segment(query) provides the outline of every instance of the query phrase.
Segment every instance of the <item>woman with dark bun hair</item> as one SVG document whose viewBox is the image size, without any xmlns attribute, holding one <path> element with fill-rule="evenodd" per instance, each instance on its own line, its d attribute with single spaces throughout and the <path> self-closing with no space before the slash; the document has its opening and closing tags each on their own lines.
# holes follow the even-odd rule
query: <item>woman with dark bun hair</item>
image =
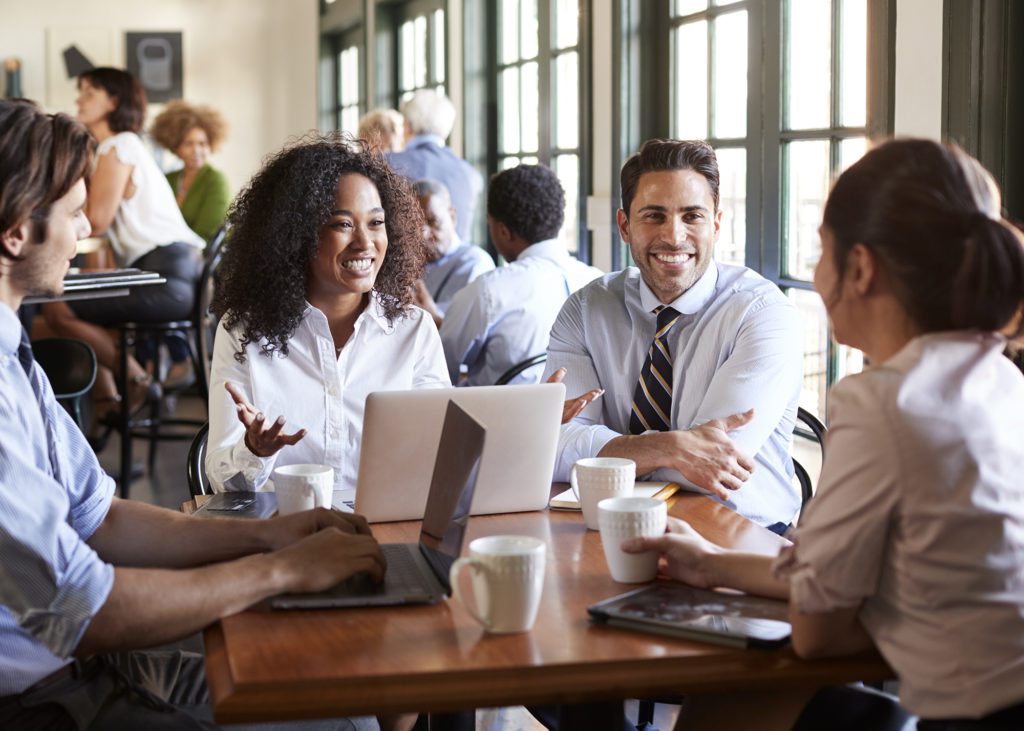
<svg viewBox="0 0 1024 731">
<path fill-rule="evenodd" d="M 227 218 L 233 232 L 220 269 L 221 280 L 212 308 L 222 319 L 215 341 L 211 382 L 210 424 L 207 472 L 217 490 L 259 489 L 277 466 L 298 462 L 332 465 L 338 488 L 355 488 L 364 403 L 370 391 L 450 386 L 439 336 L 431 318 L 411 303 L 425 257 L 420 207 L 408 181 L 393 172 L 379 152 L 361 149 L 349 138 L 311 136 L 272 156 L 236 199 Z M 286 434 L 285 421 L 300 429 Z"/>
<path fill-rule="evenodd" d="M 661 550 L 665 575 L 699 587 L 728 587 L 789 600 L 793 647 L 800 657 L 838 656 L 877 648 L 899 676 L 902 706 L 921 717 L 918 729 L 1024 729 L 1024 444 L 1024 377 L 1002 353 L 1009 339 L 1021 336 L 1024 299 L 1024 237 L 1000 217 L 1000 195 L 990 175 L 961 149 L 923 140 L 896 140 L 877 146 L 840 176 L 827 200 L 821 229 L 822 255 L 814 276 L 839 342 L 864 350 L 872 367 L 837 384 L 830 394 L 831 426 L 818 490 L 778 559 L 743 554 L 717 546 L 677 521 L 664 537 L 627 542 L 627 551 Z M 831 688 L 804 708 L 800 728 L 847 728 L 852 691 Z M 722 704 L 720 697 L 685 705 L 680 721 L 688 728 L 740 727 L 745 703 Z M 764 704 L 746 705 L 746 714 L 757 713 L 758 728 L 791 727 L 802 701 L 787 707 L 774 697 L 775 718 L 769 718 Z"/>
<path fill-rule="evenodd" d="M 121 368 L 114 340 L 105 328 L 124 322 L 169 321 L 191 317 L 196 283 L 201 267 L 201 251 L 206 242 L 190 229 L 183 218 L 167 180 L 139 136 L 145 118 L 146 100 L 141 84 L 127 71 L 103 67 L 88 70 L 78 77 L 78 118 L 97 141 L 96 164 L 90 177 L 86 212 L 94 236 L 108 235 L 118 266 L 159 272 L 168 281 L 163 285 L 135 288 L 127 297 L 48 304 L 43 309 L 48 323 L 57 333 L 86 340 L 93 348 L 103 369 L 94 389 L 95 400 L 108 402 L 110 407 L 99 412 L 118 410 L 117 401 L 126 397 L 132 410 L 154 393 L 151 377 L 134 358 L 129 358 L 127 380 L 129 393 L 118 395 L 110 374 Z"/>
</svg>

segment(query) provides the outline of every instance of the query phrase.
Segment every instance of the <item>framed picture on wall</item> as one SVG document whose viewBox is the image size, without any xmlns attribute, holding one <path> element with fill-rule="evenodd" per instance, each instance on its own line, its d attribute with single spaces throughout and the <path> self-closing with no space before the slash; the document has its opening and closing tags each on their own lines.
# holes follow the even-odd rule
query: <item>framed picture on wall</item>
<svg viewBox="0 0 1024 731">
<path fill-rule="evenodd" d="M 160 103 L 182 98 L 183 94 L 182 32 L 146 32 L 125 32 L 125 58 L 127 70 L 136 76 L 144 88 L 149 102 Z"/>
</svg>

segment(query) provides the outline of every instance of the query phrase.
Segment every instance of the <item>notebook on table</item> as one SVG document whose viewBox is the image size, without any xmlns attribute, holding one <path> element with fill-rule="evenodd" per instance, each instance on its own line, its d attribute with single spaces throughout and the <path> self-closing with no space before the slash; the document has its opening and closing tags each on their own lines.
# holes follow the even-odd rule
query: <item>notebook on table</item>
<svg viewBox="0 0 1024 731">
<path fill-rule="evenodd" d="M 686 639 L 691 639 L 740 648 L 778 648 L 790 642 L 791 626 L 788 621 L 788 602 L 747 595 L 699 589 L 672 582 L 657 582 L 643 588 L 614 597 L 589 607 L 588 612 L 594 623 Z"/>
<path fill-rule="evenodd" d="M 679 484 L 672 482 L 636 481 L 634 485 L 633 497 L 650 497 L 661 500 L 667 500 L 677 492 L 680 488 Z M 549 507 L 554 510 L 580 511 L 581 507 L 571 488 L 552 497 L 549 502 Z"/>
<path fill-rule="evenodd" d="M 270 601 L 273 608 L 282 609 L 349 607 L 436 603 L 452 592 L 448 579 L 450 567 L 461 553 L 485 443 L 485 428 L 454 402 L 448 402 L 439 445 L 435 460 L 419 542 L 415 544 L 382 544 L 381 549 L 387 562 L 384 582 L 376 583 L 363 574 L 357 575 L 326 592 L 314 594 L 292 594 L 275 597 Z"/>
</svg>

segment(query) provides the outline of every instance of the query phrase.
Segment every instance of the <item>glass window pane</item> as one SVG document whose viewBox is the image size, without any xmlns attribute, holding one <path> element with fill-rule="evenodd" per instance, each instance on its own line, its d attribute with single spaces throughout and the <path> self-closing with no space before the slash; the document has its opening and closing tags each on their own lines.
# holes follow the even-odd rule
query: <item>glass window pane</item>
<svg viewBox="0 0 1024 731">
<path fill-rule="evenodd" d="M 579 143 L 578 74 L 578 54 L 574 52 L 566 52 L 557 57 L 555 63 L 555 92 L 552 99 L 555 121 L 555 146 L 559 148 L 577 148 Z"/>
<path fill-rule="evenodd" d="M 862 157 L 868 149 L 868 142 L 866 138 L 859 137 L 841 140 L 839 144 L 840 170 L 844 170 Z"/>
<path fill-rule="evenodd" d="M 342 51 L 339 58 L 339 97 L 342 107 L 359 103 L 359 48 L 353 46 Z"/>
<path fill-rule="evenodd" d="M 414 88 L 415 84 L 414 32 L 412 21 L 407 21 L 401 24 L 400 33 L 400 45 L 399 54 L 401 61 L 400 88 L 404 90 Z"/>
<path fill-rule="evenodd" d="M 521 70 L 521 145 L 520 149 L 524 151 L 537 151 L 539 147 L 539 93 L 538 66 L 537 62 L 530 62 L 522 65 Z"/>
<path fill-rule="evenodd" d="M 537 0 L 520 0 L 520 58 L 527 59 L 537 56 L 538 50 L 538 31 Z"/>
<path fill-rule="evenodd" d="M 786 93 L 784 101 L 784 118 L 788 129 L 824 128 L 830 126 L 831 58 L 831 3 L 820 0 L 787 0 L 785 43 L 786 71 Z"/>
<path fill-rule="evenodd" d="M 720 206 L 722 217 L 719 239 L 715 249 L 715 259 L 720 262 L 741 265 L 745 263 L 746 207 L 746 150 L 737 148 L 716 149 L 720 174 Z"/>
<path fill-rule="evenodd" d="M 867 0 L 842 0 L 840 28 L 841 37 L 840 42 L 841 53 L 840 62 L 841 75 L 840 79 L 840 110 L 841 124 L 845 126 L 864 126 L 866 122 L 867 84 Z"/>
<path fill-rule="evenodd" d="M 713 117 L 713 135 L 719 138 L 733 138 L 746 136 L 747 95 L 747 39 L 748 15 L 746 11 L 724 14 L 714 21 L 714 79 L 712 88 L 714 96 Z"/>
<path fill-rule="evenodd" d="M 706 9 L 708 4 L 706 0 L 675 0 L 674 15 L 680 16 L 698 12 Z"/>
<path fill-rule="evenodd" d="M 714 0 L 713 4 L 717 6 L 723 6 L 733 4 L 741 0 Z"/>
<path fill-rule="evenodd" d="M 516 167 L 520 164 L 519 158 L 515 157 L 506 157 L 501 160 L 500 167 L 501 170 L 505 170 Z"/>
<path fill-rule="evenodd" d="M 519 58 L 519 46 L 518 42 L 519 30 L 519 0 L 501 0 L 500 54 L 501 64 L 507 64 L 513 62 Z"/>
<path fill-rule="evenodd" d="M 520 163 L 526 165 L 536 165 L 540 163 L 537 157 L 533 155 L 529 155 L 521 158 Z"/>
<path fill-rule="evenodd" d="M 863 371 L 865 363 L 863 352 L 845 345 L 837 345 L 837 377 L 840 378 Z"/>
<path fill-rule="evenodd" d="M 343 108 L 341 115 L 341 130 L 355 136 L 358 128 L 359 110 L 357 106 Z"/>
<path fill-rule="evenodd" d="M 554 39 L 555 37 L 555 49 L 561 49 L 576 46 L 578 42 L 579 10 L 578 0 L 557 0 Z"/>
<path fill-rule="evenodd" d="M 829 143 L 826 139 L 794 142 L 784 145 L 783 158 L 785 182 L 783 205 L 784 229 L 785 233 L 783 248 L 786 265 L 786 274 L 795 278 L 810 281 L 820 253 L 820 245 L 817 232 L 830 181 L 829 158 Z"/>
<path fill-rule="evenodd" d="M 825 309 L 820 297 L 813 291 L 790 289 L 787 294 L 798 310 L 803 324 L 804 337 L 803 384 L 799 401 L 799 405 L 816 415 L 823 421 L 826 415 L 828 344 L 828 327 Z"/>
<path fill-rule="evenodd" d="M 575 155 L 560 155 L 554 159 L 554 170 L 562 184 L 565 194 L 565 218 L 559 237 L 569 252 L 576 252 L 578 248 L 578 229 L 579 183 L 579 158 Z"/>
<path fill-rule="evenodd" d="M 501 150 L 507 153 L 512 153 L 521 151 L 519 126 L 520 116 L 519 67 L 511 67 L 502 71 L 500 76 L 501 124 Z"/>
<path fill-rule="evenodd" d="M 708 37 L 706 20 L 681 25 L 674 34 L 675 80 L 674 119 L 674 135 L 680 139 L 706 139 L 707 133 L 708 99 L 707 76 L 707 45 Z"/>
<path fill-rule="evenodd" d="M 444 11 L 440 9 L 433 12 L 432 24 L 433 54 L 432 60 L 433 68 L 434 82 L 444 82 L 446 77 L 446 60 L 445 27 Z"/>
<path fill-rule="evenodd" d="M 420 16 L 414 19 L 414 37 L 415 43 L 414 54 L 415 84 L 416 88 L 421 88 L 427 85 L 427 21 L 426 16 Z"/>
</svg>

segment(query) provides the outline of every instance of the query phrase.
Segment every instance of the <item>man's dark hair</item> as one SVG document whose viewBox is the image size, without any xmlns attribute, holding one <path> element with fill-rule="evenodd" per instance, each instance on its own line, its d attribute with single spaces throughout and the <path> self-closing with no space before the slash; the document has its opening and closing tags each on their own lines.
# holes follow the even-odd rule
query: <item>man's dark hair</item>
<svg viewBox="0 0 1024 731">
<path fill-rule="evenodd" d="M 498 173 L 490 178 L 487 202 L 487 212 L 490 217 L 504 224 L 515 234 L 530 244 L 554 238 L 558 235 L 564 221 L 565 193 L 555 173 L 550 168 L 540 165 L 520 165 Z"/>
<path fill-rule="evenodd" d="M 112 67 L 97 67 L 86 71 L 79 75 L 78 81 L 87 80 L 92 86 L 103 89 L 115 101 L 115 109 L 109 113 L 107 120 L 110 130 L 116 133 L 128 131 L 137 133 L 142 130 L 146 112 L 147 101 L 144 89 L 140 83 L 130 72 Z"/>
<path fill-rule="evenodd" d="M 645 142 L 638 151 L 625 162 L 620 173 L 620 186 L 623 210 L 627 217 L 641 177 L 644 173 L 660 171 L 693 170 L 702 175 L 708 182 L 712 195 L 715 211 L 718 211 L 720 175 L 715 151 L 707 142 L 696 140 L 651 139 Z"/>
<path fill-rule="evenodd" d="M 427 254 L 422 237 L 423 215 L 410 183 L 391 168 L 380 152 L 359 148 L 350 137 L 335 133 L 327 136 L 309 135 L 270 157 L 232 204 L 227 219 L 230 230 L 212 308 L 229 330 L 241 326 L 243 334 L 239 360 L 244 360 L 244 348 L 251 342 L 263 341 L 262 354 L 288 353 L 288 344 L 306 309 L 306 284 L 319 245 L 321 229 L 332 219 L 340 179 L 346 174 L 360 174 L 375 184 L 384 210 L 388 247 L 373 288 L 381 302 L 386 318 L 391 322 L 407 313 Z"/>
<path fill-rule="evenodd" d="M 32 102 L 24 100 L 2 100 L 0 104 L 0 232 L 7 232 L 21 225 L 27 220 L 32 221 L 32 237 L 37 242 L 45 240 L 47 234 L 46 225 L 52 204 L 63 197 L 79 179 L 85 177 L 91 162 L 94 143 L 87 130 L 75 120 L 64 114 L 45 114 Z M 1 249 L 0 255 L 8 256 Z"/>
</svg>

